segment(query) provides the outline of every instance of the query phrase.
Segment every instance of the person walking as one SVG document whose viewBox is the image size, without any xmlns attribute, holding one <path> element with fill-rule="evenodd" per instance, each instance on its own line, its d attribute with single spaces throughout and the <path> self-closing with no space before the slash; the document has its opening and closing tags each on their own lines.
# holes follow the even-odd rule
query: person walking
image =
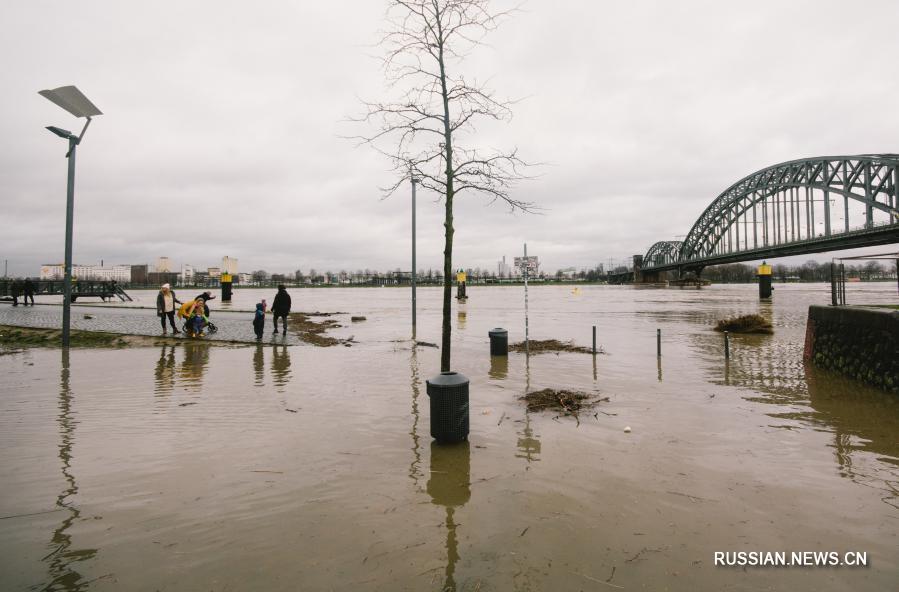
<svg viewBox="0 0 899 592">
<path fill-rule="evenodd" d="M 166 318 L 168 318 L 173 334 L 178 334 L 181 332 L 176 328 L 174 317 L 176 310 L 176 304 L 182 304 L 176 297 L 174 291 L 171 290 L 170 284 L 167 283 L 162 285 L 157 297 L 157 314 L 160 318 L 163 331 L 163 334 L 167 334 Z"/>
<path fill-rule="evenodd" d="M 283 322 L 283 327 L 282 334 L 286 336 L 287 324 L 287 318 L 291 308 L 291 296 L 287 293 L 285 285 L 278 285 L 278 291 L 273 301 L 271 309 L 273 314 L 274 332 L 276 335 L 278 331 L 278 319 L 281 318 Z"/>
<path fill-rule="evenodd" d="M 32 307 L 34 304 L 34 299 L 35 285 L 30 277 L 25 279 L 23 291 L 24 291 L 24 299 L 23 304 L 27 306 L 30 298 Z"/>
<path fill-rule="evenodd" d="M 19 279 L 13 279 L 10 285 L 10 294 L 13 300 L 13 307 L 18 306 L 18 299 L 21 294 L 21 284 Z"/>
</svg>

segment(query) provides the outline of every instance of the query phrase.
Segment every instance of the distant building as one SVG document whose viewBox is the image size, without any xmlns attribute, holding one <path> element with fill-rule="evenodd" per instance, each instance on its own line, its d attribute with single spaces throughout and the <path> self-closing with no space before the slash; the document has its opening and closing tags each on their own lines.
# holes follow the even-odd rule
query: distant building
<svg viewBox="0 0 899 592">
<path fill-rule="evenodd" d="M 224 273 L 234 275 L 238 275 L 238 259 L 225 256 L 222 259 L 221 271 Z"/>
<path fill-rule="evenodd" d="M 147 281 L 148 285 L 159 286 L 166 283 L 174 285 L 178 284 L 179 274 L 175 272 L 149 272 Z"/>
<path fill-rule="evenodd" d="M 237 273 L 237 279 L 238 283 L 247 285 L 252 283 L 253 278 L 251 273 Z"/>
<path fill-rule="evenodd" d="M 144 264 L 140 265 L 131 265 L 131 284 L 146 284 L 148 280 L 148 265 Z"/>
<path fill-rule="evenodd" d="M 512 273 L 512 265 L 507 264 L 505 255 L 502 260 L 498 262 L 498 277 L 502 278 L 507 277 L 511 277 Z"/>
<path fill-rule="evenodd" d="M 169 258 L 164 256 L 157 258 L 155 267 L 155 271 L 160 273 L 164 273 L 171 272 L 171 262 Z"/>
<path fill-rule="evenodd" d="M 185 285 L 189 285 L 194 283 L 196 270 L 192 265 L 188 264 L 182 264 L 181 269 L 181 283 Z"/>
<path fill-rule="evenodd" d="M 41 266 L 40 275 L 40 280 L 58 280 L 64 278 L 64 264 L 60 263 L 61 264 L 45 264 Z"/>
<path fill-rule="evenodd" d="M 207 274 L 209 278 L 211 278 L 216 279 L 221 277 L 222 272 L 221 268 L 215 267 L 211 267 L 207 269 Z"/>
<path fill-rule="evenodd" d="M 110 267 L 106 267 L 95 265 L 72 265 L 72 276 L 77 280 L 85 280 L 116 281 L 122 283 L 131 283 L 131 265 L 117 265 Z M 64 279 L 64 264 L 48 264 L 42 265 L 40 279 Z"/>
</svg>

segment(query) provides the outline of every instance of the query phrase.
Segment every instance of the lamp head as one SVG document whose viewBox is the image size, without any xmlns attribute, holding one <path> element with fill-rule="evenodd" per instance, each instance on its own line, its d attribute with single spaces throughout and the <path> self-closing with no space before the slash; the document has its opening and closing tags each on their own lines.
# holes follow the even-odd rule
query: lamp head
<svg viewBox="0 0 899 592">
<path fill-rule="evenodd" d="M 62 138 L 67 139 L 71 139 L 74 137 L 72 132 L 65 130 L 55 126 L 48 126 L 45 128 Z"/>
</svg>

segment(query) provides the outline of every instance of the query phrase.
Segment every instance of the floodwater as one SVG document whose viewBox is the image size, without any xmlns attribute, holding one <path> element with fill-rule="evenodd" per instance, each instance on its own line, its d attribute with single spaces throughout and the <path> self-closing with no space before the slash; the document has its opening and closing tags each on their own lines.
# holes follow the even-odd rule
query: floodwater
<svg viewBox="0 0 899 592">
<path fill-rule="evenodd" d="M 523 288 L 469 288 L 469 301 L 453 308 L 453 367 L 471 379 L 471 435 L 467 444 L 445 447 L 431 443 L 425 380 L 439 370 L 439 350 L 410 345 L 408 289 L 292 290 L 295 310 L 342 312 L 334 337 L 355 337 L 353 347 L 290 346 L 269 336 L 258 346 L 215 346 L 178 339 L 159 347 L 104 350 L 35 349 L 0 356 L 0 587 L 4 590 L 465 590 L 895 590 L 899 584 L 899 398 L 802 365 L 806 307 L 829 302 L 826 285 L 777 285 L 773 303 L 759 303 L 755 286 L 715 286 L 698 291 L 625 287 L 531 287 L 529 297 L 530 338 L 569 340 L 589 347 L 593 324 L 605 354 L 516 355 L 490 360 L 487 330 L 499 326 L 509 330 L 512 342 L 524 339 Z M 826 551 L 867 553 L 867 567 L 715 567 L 715 551 Z M 521 394 L 546 387 L 580 390 L 608 398 L 578 420 L 548 412 L 526 414 Z M 724 362 L 722 336 L 710 330 L 717 318 L 753 312 L 772 319 L 774 336 L 733 336 L 731 360 Z M 418 340 L 439 343 L 440 289 L 420 289 Z M 850 303 L 898 302 L 893 284 L 849 285 Z M 237 290 L 233 308 L 247 308 L 268 292 Z M 662 358 L 656 357 L 656 328 L 662 331 Z M 351 324 L 349 314 L 368 317 Z"/>
</svg>

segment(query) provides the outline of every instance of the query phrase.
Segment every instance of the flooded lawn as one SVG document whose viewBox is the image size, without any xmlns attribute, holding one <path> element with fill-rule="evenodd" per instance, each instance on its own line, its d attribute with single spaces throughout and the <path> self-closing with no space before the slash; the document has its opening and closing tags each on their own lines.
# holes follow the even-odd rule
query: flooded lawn
<svg viewBox="0 0 899 592">
<path fill-rule="evenodd" d="M 487 330 L 508 328 L 510 344 L 525 338 L 521 288 L 469 288 L 469 301 L 453 310 L 453 367 L 471 379 L 470 442 L 448 447 L 431 443 L 425 380 L 439 371 L 439 349 L 411 346 L 407 289 L 292 290 L 296 312 L 341 312 L 329 334 L 353 347 L 320 347 L 267 333 L 261 344 L 240 345 L 171 339 L 144 347 L 73 349 L 32 348 L 0 355 L 0 587 L 4 590 L 433 590 L 472 591 L 539 590 L 893 590 L 899 581 L 899 398 L 802 366 L 807 305 L 828 302 L 827 286 L 777 286 L 773 304 L 759 304 L 755 286 L 680 291 L 606 287 L 539 287 L 530 289 L 530 337 L 590 347 L 593 324 L 604 355 L 564 352 L 490 358 Z M 714 552 L 866 551 L 868 567 L 715 567 Z M 583 393 L 596 402 L 573 417 L 550 408 L 530 413 L 524 395 L 546 389 Z M 731 334 L 731 360 L 725 364 L 722 335 L 712 330 L 720 319 L 757 313 L 773 324 L 773 335 Z M 439 290 L 419 289 L 418 339 L 439 344 Z M 896 303 L 895 285 L 852 286 L 849 301 Z M 154 312 L 128 309 L 128 323 L 146 323 L 148 335 L 159 330 Z M 232 308 L 241 309 L 270 294 L 238 289 Z M 251 316 L 219 309 L 213 319 L 234 315 L 252 336 Z M 58 307 L 37 307 L 33 311 L 46 321 Z M 656 329 L 662 330 L 662 358 L 656 358 Z M 0 323 L 10 323 L 8 306 L 3 308 Z"/>
</svg>

